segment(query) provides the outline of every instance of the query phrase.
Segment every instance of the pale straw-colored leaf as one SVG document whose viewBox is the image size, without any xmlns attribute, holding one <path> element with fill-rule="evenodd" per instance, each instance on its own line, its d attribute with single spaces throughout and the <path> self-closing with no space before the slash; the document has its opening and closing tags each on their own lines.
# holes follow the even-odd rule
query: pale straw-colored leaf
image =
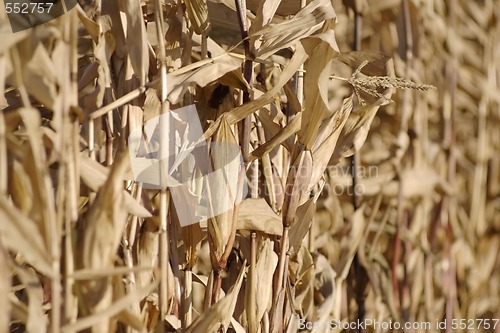
<svg viewBox="0 0 500 333">
<path fill-rule="evenodd" d="M 345 157 L 350 156 L 360 149 L 367 137 L 372 122 L 380 106 L 388 103 L 386 97 L 381 97 L 372 104 L 363 106 L 352 111 L 345 124 L 339 137 L 332 157 L 332 161 L 337 162 L 340 157 Z"/>
<path fill-rule="evenodd" d="M 316 208 L 316 202 L 318 195 L 308 200 L 303 204 L 297 208 L 296 216 L 297 215 L 296 221 L 290 229 L 289 237 L 289 241 L 290 253 L 295 253 L 299 250 L 302 243 L 306 235 L 310 230 L 310 228 Z"/>
<path fill-rule="evenodd" d="M 316 140 L 312 149 L 313 161 L 313 169 L 309 187 L 310 189 L 315 186 L 323 175 L 335 150 L 340 135 L 353 108 L 353 97 L 352 95 L 344 100 L 341 109 L 337 111 L 326 121 L 321 125 L 318 131 Z"/>
<path fill-rule="evenodd" d="M 336 265 L 335 270 L 338 274 L 338 278 L 342 281 L 346 279 L 348 274 L 351 263 L 358 249 L 358 246 L 363 236 L 363 233 L 365 229 L 366 221 L 364 215 L 365 206 L 362 206 L 356 210 L 352 216 L 350 224 L 351 228 L 347 237 L 344 238 L 341 245 L 342 247 L 341 261 Z"/>
<path fill-rule="evenodd" d="M 272 150 L 285 142 L 289 138 L 294 134 L 300 130 L 301 124 L 302 114 L 298 114 L 284 127 L 269 140 L 258 147 L 251 152 L 251 156 L 250 160 L 260 158 Z"/>
<path fill-rule="evenodd" d="M 94 160 L 82 155 L 79 166 L 80 166 L 80 174 L 84 183 L 94 191 L 98 191 L 101 186 L 105 183 L 110 171 L 105 167 Z M 123 188 L 124 206 L 128 213 L 141 217 L 150 217 L 151 213 L 135 199 L 125 190 Z M 129 163 L 126 159 L 123 163 Z"/>
<path fill-rule="evenodd" d="M 296 219 L 296 212 L 301 203 L 302 198 L 306 198 L 307 196 L 310 179 L 312 171 L 312 156 L 310 150 L 301 150 L 292 162 L 291 168 L 288 174 L 285 190 L 285 196 L 282 213 L 282 219 L 284 227 L 292 226 Z M 299 149 L 298 146 L 295 147 Z"/>
<path fill-rule="evenodd" d="M 50 253 L 46 247 L 43 236 L 40 233 L 36 223 L 24 215 L 16 207 L 11 205 L 6 199 L 0 197 L 0 219 L 3 223 L 0 223 L 0 236 L 2 236 L 3 243 L 6 248 L 22 255 L 27 262 L 40 272 L 49 277 L 53 276 L 50 258 Z"/>
<path fill-rule="evenodd" d="M 293 286 L 295 296 L 293 300 L 294 307 L 298 310 L 299 314 L 304 317 L 308 316 L 310 310 L 313 305 L 313 291 L 311 287 L 314 277 L 314 263 L 311 254 L 306 247 L 302 246 L 300 248 L 294 256 L 290 258 L 290 279 Z"/>
<path fill-rule="evenodd" d="M 291 60 L 281 73 L 278 80 L 275 84 L 272 89 L 268 91 L 259 98 L 248 103 L 246 103 L 223 115 L 227 117 L 230 124 L 235 124 L 267 104 L 272 101 L 282 88 L 296 72 L 302 63 L 307 59 L 307 55 L 303 47 L 299 44 L 297 44 L 297 48 Z M 213 124 L 207 131 L 206 135 L 212 133 L 216 127 Z"/>
<path fill-rule="evenodd" d="M 175 104 L 179 102 L 186 92 L 189 86 L 195 83 L 201 87 L 205 86 L 209 83 L 218 79 L 227 73 L 235 70 L 241 66 L 241 61 L 227 54 L 224 54 L 211 59 L 202 60 L 189 66 L 186 66 L 175 72 L 168 74 L 167 78 L 168 82 L 168 98 L 171 103 Z"/>
<path fill-rule="evenodd" d="M 28 320 L 26 324 L 26 328 L 28 332 L 38 332 L 43 333 L 47 332 L 48 325 L 48 320 L 47 316 L 42 308 L 42 306 L 44 299 L 44 292 L 39 278 L 34 271 L 26 268 L 16 267 L 16 272 L 25 289 L 24 289 L 28 297 Z"/>
<path fill-rule="evenodd" d="M 239 208 L 238 223 L 238 230 L 260 231 L 270 235 L 282 235 L 282 225 L 280 217 L 275 213 L 263 198 L 254 199 L 252 198 L 248 198 L 243 200 Z"/>
<path fill-rule="evenodd" d="M 130 61 L 135 74 L 139 80 L 140 84 L 144 85 L 147 75 L 149 66 L 148 43 L 145 24 L 143 19 L 141 6 L 140 2 L 133 0 L 126 0 L 121 2 L 120 1 L 121 6 L 125 13 L 126 19 L 126 25 L 127 37 L 126 46 Z"/>
<path fill-rule="evenodd" d="M 261 36 L 262 43 L 257 52 L 257 56 L 264 59 L 280 50 L 295 44 L 300 40 L 311 35 L 319 29 L 323 23 L 327 20 L 336 18 L 336 14 L 330 1 L 328 0 L 315 0 L 305 7 L 291 19 L 283 22 L 266 27 L 261 30 L 254 33 L 253 38 Z"/>
<path fill-rule="evenodd" d="M 102 185 L 98 191 L 96 199 L 90 208 L 86 218 L 87 222 L 87 226 L 83 238 L 84 240 L 81 252 L 83 268 L 102 269 L 112 266 L 113 261 L 121 239 L 121 234 L 126 223 L 127 213 L 123 208 L 125 202 L 123 188 L 123 176 L 127 166 L 128 158 L 128 154 L 122 153 L 115 161 L 107 179 Z"/>
<path fill-rule="evenodd" d="M 246 270 L 244 266 L 243 266 L 234 284 L 225 296 L 196 319 L 185 331 L 187 333 L 193 333 L 202 332 L 213 333 L 218 332 L 222 327 L 225 333 L 232 318 L 238 296 Z"/>
<path fill-rule="evenodd" d="M 265 239 L 260 253 L 257 260 L 256 271 L 258 281 L 255 292 L 257 296 L 256 311 L 255 317 L 257 322 L 261 322 L 265 312 L 270 310 L 271 306 L 271 298 L 273 286 L 273 275 L 278 263 L 278 255 L 273 250 L 274 243 L 268 239 Z"/>
<path fill-rule="evenodd" d="M 74 323 L 67 324 L 61 328 L 61 332 L 68 332 L 80 331 L 93 326 L 98 322 L 105 321 L 111 317 L 116 315 L 128 307 L 133 303 L 139 302 L 154 290 L 158 284 L 157 282 L 153 282 L 143 288 L 135 289 L 126 295 L 116 300 L 107 308 L 102 310 L 102 311 L 83 318 L 79 319 Z"/>
<path fill-rule="evenodd" d="M 301 126 L 301 130 L 298 135 L 300 141 L 304 144 L 307 149 L 311 149 L 314 144 L 320 126 L 327 113 L 329 113 L 328 88 L 328 84 L 330 72 L 330 63 L 338 53 L 338 49 L 333 31 L 330 29 L 318 36 L 318 40 L 311 38 L 303 42 L 309 55 L 309 59 L 305 64 L 305 68 L 307 72 L 304 79 L 304 108 Z M 329 22 L 328 26 L 333 24 Z"/>
<path fill-rule="evenodd" d="M 210 28 L 210 24 L 208 16 L 208 8 L 206 0 L 186 0 L 185 5 L 186 3 L 186 11 L 189 19 L 192 25 L 194 31 L 199 35 L 203 33 L 207 33 Z"/>
<path fill-rule="evenodd" d="M 335 281 L 336 273 L 325 256 L 320 254 L 314 256 L 315 275 L 314 286 L 321 298 L 317 305 L 317 311 L 316 313 L 318 322 L 326 322 L 330 317 L 334 307 Z"/>
</svg>

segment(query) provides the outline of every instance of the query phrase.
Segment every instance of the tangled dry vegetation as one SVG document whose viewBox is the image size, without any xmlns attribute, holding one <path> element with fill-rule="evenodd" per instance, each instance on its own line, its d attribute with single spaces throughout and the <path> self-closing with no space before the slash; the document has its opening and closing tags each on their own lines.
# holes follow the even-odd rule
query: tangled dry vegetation
<svg viewBox="0 0 500 333">
<path fill-rule="evenodd" d="M 296 332 L 301 319 L 312 321 L 371 319 L 404 322 L 500 318 L 500 110 L 499 106 L 500 44 L 500 6 L 496 0 L 383 0 L 377 1 L 299 0 L 181 0 L 109 1 L 87 1 L 62 17 L 32 30 L 12 34 L 3 7 L 0 13 L 0 107 L 0 332 Z M 151 190 L 132 180 L 127 138 L 132 131 L 154 117 L 195 103 L 207 141 L 238 143 L 245 160 L 241 168 L 227 168 L 229 181 L 236 184 L 236 197 L 228 212 L 182 228 L 169 190 Z M 186 197 L 194 212 L 204 182 L 191 182 Z M 214 167 L 225 161 L 225 156 L 209 153 Z M 245 182 L 250 190 L 242 202 L 237 203 Z"/>
</svg>

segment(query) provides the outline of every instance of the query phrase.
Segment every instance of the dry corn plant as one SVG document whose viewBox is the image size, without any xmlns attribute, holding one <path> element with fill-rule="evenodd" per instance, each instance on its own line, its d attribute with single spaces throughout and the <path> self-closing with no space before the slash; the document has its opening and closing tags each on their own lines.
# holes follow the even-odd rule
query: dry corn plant
<svg viewBox="0 0 500 333">
<path fill-rule="evenodd" d="M 279 332 L 320 331 L 393 332 L 466 331 L 500 332 L 500 160 L 498 78 L 500 71 L 500 7 L 495 0 L 474 1 L 206 0 L 83 1 L 66 14 L 34 29 L 12 33 L 5 10 L 0 5 L 0 108 L 0 332 Z M 153 188 L 135 178 L 130 134 L 147 132 L 148 122 L 165 116 L 181 124 L 174 136 L 163 132 L 147 141 L 179 153 L 204 142 L 210 147 L 190 160 L 164 159 L 162 167 L 177 166 L 166 178 L 170 185 Z M 179 110 L 194 104 L 204 134 L 188 139 L 193 119 L 184 118 Z M 222 172 L 207 182 L 199 162 Z M 211 148 L 236 146 L 243 159 L 234 164 L 231 150 Z M 187 216 L 196 217 L 201 206 L 207 208 L 204 218 L 185 224 Z M 346 323 L 371 321 L 380 323 L 347 329 Z M 450 326 L 455 321 L 467 323 L 466 328 Z M 389 321 L 411 326 L 386 327 Z M 176 174 L 186 181 L 171 183 Z M 146 151 L 143 156 L 156 156 L 154 151 Z M 448 327 L 435 327 L 446 320 Z"/>
</svg>

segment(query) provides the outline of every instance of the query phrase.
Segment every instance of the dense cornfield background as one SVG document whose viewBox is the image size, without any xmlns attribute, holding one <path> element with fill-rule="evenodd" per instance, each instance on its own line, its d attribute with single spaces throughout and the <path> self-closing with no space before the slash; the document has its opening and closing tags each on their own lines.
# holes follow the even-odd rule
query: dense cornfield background
<svg viewBox="0 0 500 333">
<path fill-rule="evenodd" d="M 309 0 L 100 0 L 86 1 L 59 18 L 30 30 L 12 33 L 4 8 L 0 6 L 0 137 L 0 332 L 297 332 L 305 322 L 317 322 L 317 332 L 328 331 L 324 324 L 332 320 L 346 323 L 368 319 L 384 323 L 432 323 L 432 330 L 415 327 L 404 332 L 439 331 L 434 323 L 447 320 L 447 332 L 500 332 L 500 287 L 500 3 L 495 0 Z M 182 150 L 191 122 L 174 111 L 194 103 L 205 135 L 195 139 L 239 145 L 244 163 L 228 164 L 230 151 L 209 149 L 202 158 L 226 174 L 210 185 L 209 208 L 218 205 L 229 181 L 232 200 L 226 212 L 183 227 L 180 222 L 198 209 L 209 184 L 198 177 L 203 170 L 193 169 L 185 182 L 174 187 L 184 195 L 184 211 L 175 203 L 173 189 L 154 189 L 134 181 L 128 135 L 156 116 L 171 114 L 183 124 L 170 144 L 172 151 Z M 404 330 L 370 326 L 358 331 L 395 332 Z M 468 319 L 466 327 L 452 328 L 452 320 Z"/>
</svg>

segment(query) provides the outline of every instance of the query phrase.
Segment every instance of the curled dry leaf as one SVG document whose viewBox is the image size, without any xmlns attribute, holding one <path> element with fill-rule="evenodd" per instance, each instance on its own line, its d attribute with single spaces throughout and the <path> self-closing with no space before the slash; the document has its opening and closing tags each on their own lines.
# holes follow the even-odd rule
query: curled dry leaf
<svg viewBox="0 0 500 333">
<path fill-rule="evenodd" d="M 301 203 L 302 198 L 307 197 L 309 183 L 312 170 L 312 159 L 311 152 L 307 150 L 302 150 L 297 155 L 291 166 L 288 176 L 285 188 L 285 197 L 283 205 L 282 217 L 283 227 L 291 227 L 295 221 L 297 209 Z"/>
<path fill-rule="evenodd" d="M 19 76 L 11 76 L 7 77 L 7 83 L 17 87 L 21 85 L 25 86 L 35 98 L 52 109 L 57 99 L 57 84 L 61 84 L 57 80 L 54 74 L 56 67 L 49 54 L 45 48 L 40 44 L 32 43 L 32 40 L 28 38 L 15 46 L 11 52 L 10 60 L 13 66 L 13 70 L 19 73 Z M 17 82 L 18 77 L 23 82 Z"/>
<path fill-rule="evenodd" d="M 40 279 L 35 272 L 31 269 L 16 267 L 16 272 L 20 280 L 24 287 L 24 291 L 28 298 L 28 319 L 26 323 L 26 328 L 28 332 L 35 332 L 45 333 L 47 330 L 48 317 L 42 307 L 44 300 L 44 291 Z"/>
<path fill-rule="evenodd" d="M 333 153 L 331 160 L 334 164 L 337 164 L 340 157 L 345 157 L 352 156 L 355 152 L 359 150 L 366 140 L 371 124 L 380 106 L 387 104 L 388 102 L 387 97 L 381 97 L 372 104 L 363 106 L 352 111 L 346 122 L 338 139 L 337 144 Z"/>
<path fill-rule="evenodd" d="M 226 74 L 235 70 L 241 66 L 241 61 L 226 53 L 210 59 L 201 60 L 178 70 L 167 75 L 168 84 L 167 88 L 169 101 L 174 104 L 178 103 L 187 91 L 188 87 L 194 83 L 202 87 L 220 78 Z M 159 86 L 156 90 L 160 91 Z"/>
<path fill-rule="evenodd" d="M 318 322 L 326 322 L 330 316 L 334 308 L 335 282 L 336 273 L 331 266 L 327 258 L 320 254 L 314 256 L 314 260 L 315 276 L 314 281 L 315 297 L 317 306 L 316 314 Z"/>
<path fill-rule="evenodd" d="M 266 142 L 262 144 L 251 152 L 250 161 L 261 157 L 268 153 L 273 149 L 280 146 L 281 144 L 286 145 L 286 140 L 301 129 L 301 124 L 302 114 L 298 114 L 284 127 L 279 130 L 271 139 Z"/>
<path fill-rule="evenodd" d="M 90 208 L 86 217 L 87 225 L 83 238 L 83 245 L 81 254 L 81 263 L 84 268 L 101 269 L 106 268 L 113 265 L 115 254 L 121 239 L 121 234 L 125 225 L 128 211 L 123 209 L 125 201 L 125 197 L 122 184 L 125 171 L 127 166 L 128 154 L 122 153 L 116 160 L 109 174 L 109 176 L 99 189 L 96 199 Z"/>
<path fill-rule="evenodd" d="M 330 1 L 328 0 L 315 0 L 305 7 L 291 19 L 277 24 L 270 25 L 255 33 L 252 37 L 261 36 L 262 43 L 257 52 L 256 56 L 264 59 L 280 50 L 295 44 L 300 40 L 311 35 L 319 29 L 323 23 L 327 20 L 336 18 L 336 14 Z"/>
<path fill-rule="evenodd" d="M 40 233 L 35 223 L 30 219 L 24 215 L 17 208 L 13 206 L 5 199 L 0 197 L 0 219 L 3 223 L 0 223 L 0 234 L 3 243 L 6 248 L 22 255 L 26 261 L 38 271 L 49 277 L 53 276 L 50 260 L 50 253 L 46 247 L 43 237 Z"/>
<path fill-rule="evenodd" d="M 187 333 L 195 333 L 199 332 L 216 333 L 222 328 L 225 333 L 232 318 L 238 296 L 246 269 L 244 264 L 234 284 L 225 296 L 196 319 L 185 331 Z"/>
<path fill-rule="evenodd" d="M 138 266 L 147 266 L 156 267 L 158 263 L 159 247 L 159 235 L 158 233 L 159 221 L 155 222 L 153 221 L 154 217 L 146 219 L 142 224 L 138 239 L 135 244 L 135 254 Z M 139 287 L 143 287 L 150 283 L 153 279 L 153 271 L 143 271 L 136 274 L 137 284 Z"/>
<path fill-rule="evenodd" d="M 401 178 L 402 186 L 403 184 L 401 195 L 405 198 L 411 199 L 412 198 L 421 198 L 426 196 L 430 193 L 437 191 L 451 195 L 454 191 L 449 184 L 436 173 L 434 169 L 426 168 L 420 168 L 416 169 L 407 169 L 402 173 Z M 398 183 L 394 180 L 385 185 L 382 189 L 384 195 L 394 198 L 398 195 L 399 180 Z"/>
<path fill-rule="evenodd" d="M 305 246 L 301 246 L 297 254 L 291 257 L 289 267 L 290 280 L 295 297 L 293 301 L 294 306 L 299 312 L 302 318 L 307 317 L 314 303 L 314 296 L 311 286 L 314 280 L 314 264 L 312 256 Z"/>
<path fill-rule="evenodd" d="M 99 163 L 85 156 L 81 156 L 80 165 L 80 174 L 83 181 L 90 188 L 96 192 L 105 184 L 110 172 L 108 169 Z M 126 208 L 126 212 L 141 217 L 150 217 L 151 213 L 132 197 L 126 190 L 122 190 L 124 202 L 122 206 Z M 127 167 L 128 161 L 128 157 L 123 162 L 125 167 Z M 125 178 L 123 174 L 122 179 Z"/>
<path fill-rule="evenodd" d="M 336 265 L 335 270 L 338 275 L 338 279 L 345 280 L 349 271 L 350 266 L 353 259 L 358 249 L 359 244 L 362 238 L 366 223 L 364 215 L 365 206 L 362 206 L 354 212 L 350 225 L 351 225 L 348 236 L 343 239 L 341 245 L 341 256 L 340 254 L 341 261 Z"/>
<path fill-rule="evenodd" d="M 269 235 L 274 235 L 278 236 L 282 235 L 282 228 L 283 228 L 280 217 L 275 213 L 263 198 L 256 199 L 248 198 L 243 200 L 239 208 L 238 223 L 237 227 L 239 230 L 260 231 Z"/>
<path fill-rule="evenodd" d="M 309 188 L 312 189 L 318 182 L 323 175 L 336 148 L 341 133 L 353 108 L 353 95 L 352 95 L 344 100 L 341 109 L 333 114 L 329 119 L 322 124 L 318 131 L 317 137 L 312 148 L 313 162 L 313 169 Z"/>
<path fill-rule="evenodd" d="M 296 214 L 297 215 L 297 219 L 290 229 L 289 237 L 289 241 L 290 253 L 295 253 L 299 250 L 306 235 L 310 230 L 311 225 L 316 208 L 316 202 L 318 198 L 318 194 L 316 196 L 306 201 L 305 203 L 298 207 Z"/>
<path fill-rule="evenodd" d="M 141 85 L 145 85 L 149 64 L 149 57 L 148 52 L 149 46 L 147 38 L 146 30 L 143 19 L 142 10 L 140 2 L 133 0 L 127 0 L 120 2 L 122 8 L 125 13 L 126 19 L 125 25 L 127 33 L 127 41 L 125 43 L 130 61 L 135 74 L 139 80 Z"/>
<path fill-rule="evenodd" d="M 208 17 L 208 8 L 206 0 L 186 0 L 186 8 L 187 14 L 192 25 L 194 31 L 199 35 L 204 34 L 208 32 L 210 28 L 210 23 Z"/>
<path fill-rule="evenodd" d="M 299 139 L 303 143 L 307 149 L 311 149 L 317 137 L 319 128 L 327 114 L 330 113 L 328 97 L 328 84 L 330 72 L 330 63 L 339 52 L 335 37 L 333 30 L 329 29 L 324 32 L 316 36 L 306 39 L 303 43 L 309 58 L 304 67 L 307 72 L 304 79 L 304 108 Z M 334 24 L 330 22 L 325 25 L 325 28 Z"/>
<path fill-rule="evenodd" d="M 240 32 L 237 25 L 234 0 L 104 1 L 78 0 L 89 11 L 75 10 L 34 29 L 13 33 L 10 24 L 15 24 L 0 5 L 0 108 L 0 244 L 0 296 L 0 332 L 27 325 L 27 331 L 97 332 L 134 331 L 178 330 L 192 332 L 225 331 L 230 324 L 235 332 L 295 332 L 302 318 L 312 321 L 355 317 L 364 302 L 365 317 L 385 321 L 452 319 L 451 314 L 477 318 L 498 318 L 499 182 L 498 90 L 499 18 L 496 1 L 455 0 L 452 7 L 446 1 L 356 0 L 246 0 L 252 60 L 253 82 L 243 80 Z M 158 217 L 146 217 L 159 209 L 155 190 L 146 190 L 135 201 L 124 188 L 131 183 L 130 173 L 121 177 L 98 163 L 104 159 L 122 169 L 123 159 L 111 160 L 128 145 L 127 135 L 161 113 L 158 95 L 165 92 L 174 109 L 196 103 L 197 116 L 206 132 L 201 141 L 212 142 L 223 126 L 235 131 L 230 141 L 239 147 L 238 122 L 250 118 L 251 167 L 255 198 L 249 199 L 215 216 L 208 228 L 205 221 L 182 228 L 177 221 L 186 216 L 200 216 L 202 177 L 183 187 L 172 183 L 168 215 L 169 261 L 158 262 Z M 367 268 L 371 286 L 364 301 L 351 296 L 367 289 L 346 293 L 353 270 L 359 264 Z M 232 187 L 245 173 L 235 169 L 215 182 L 212 208 L 220 203 L 224 180 Z M 242 259 L 253 255 L 244 297 Z M 355 185 L 348 157 L 356 151 L 360 167 Z M 159 89 L 160 64 L 167 64 L 167 91 Z M 193 270 L 194 289 L 180 273 L 180 267 Z M 343 52 L 360 36 L 363 51 Z M 381 113 L 376 110 L 389 101 L 389 88 L 410 89 L 396 92 Z M 217 246 L 210 249 L 217 264 L 210 267 L 210 252 L 206 234 Z M 207 300 L 222 299 L 212 307 L 203 306 L 203 289 Z M 156 32 L 159 10 L 163 10 L 163 31 Z M 429 93 L 418 92 L 432 87 L 414 82 L 435 84 L 440 90 Z M 159 42 L 165 39 L 166 59 L 160 59 Z M 239 93 L 248 93 L 252 100 L 240 106 Z M 292 169 L 307 166 L 306 181 Z M 250 251 L 250 231 L 255 231 L 254 252 Z M 216 90 L 226 91 L 224 97 L 211 99 Z M 362 208 L 354 209 L 352 189 Z M 217 163 L 217 152 L 203 160 Z M 281 276 L 280 287 L 274 292 L 272 286 Z M 186 204 L 181 208 L 175 206 L 175 197 Z M 171 136 L 182 142 L 182 131 Z M 224 290 L 237 282 L 226 298 Z M 161 263 L 166 270 L 152 270 Z M 161 288 L 150 281 L 162 280 Z M 209 37 L 209 16 L 213 23 Z"/>
</svg>

